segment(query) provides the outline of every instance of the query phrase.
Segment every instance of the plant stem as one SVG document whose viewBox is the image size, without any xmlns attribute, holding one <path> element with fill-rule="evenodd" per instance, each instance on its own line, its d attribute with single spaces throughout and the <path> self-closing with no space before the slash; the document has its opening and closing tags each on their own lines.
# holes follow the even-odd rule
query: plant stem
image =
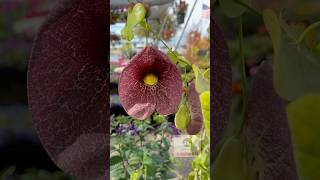
<svg viewBox="0 0 320 180">
<path fill-rule="evenodd" d="M 185 62 L 181 60 L 180 59 L 176 54 L 173 50 L 172 52 L 172 48 L 170 48 L 160 37 L 159 39 L 169 51 L 170 52 L 175 56 L 177 56 L 175 57 L 179 60 L 178 61 L 183 63 L 186 64 L 186 65 L 191 67 L 191 65 L 186 63 L 187 62 Z"/>
<path fill-rule="evenodd" d="M 145 180 L 147 180 L 147 166 L 144 166 L 144 172 Z"/>
<path fill-rule="evenodd" d="M 242 133 L 244 128 L 246 116 L 247 97 L 248 88 L 247 85 L 245 67 L 245 61 L 243 43 L 243 23 L 242 16 L 240 16 L 239 21 L 239 40 L 240 58 L 240 63 L 239 70 L 241 74 L 242 90 L 242 105 L 241 124 L 240 129 L 238 134 L 238 138 Z"/>
<path fill-rule="evenodd" d="M 148 47 L 148 34 L 150 33 L 146 32 L 146 47 Z"/>
<path fill-rule="evenodd" d="M 159 37 L 159 39 L 169 51 L 173 53 L 172 49 L 160 38 L 162 37 Z"/>
<path fill-rule="evenodd" d="M 233 0 L 234 2 L 243 7 L 249 10 L 255 14 L 259 16 L 263 16 L 262 13 L 248 5 L 248 4 L 245 3 L 240 0 Z"/>
<path fill-rule="evenodd" d="M 126 166 L 125 163 L 126 160 L 124 159 L 126 159 L 125 156 L 124 152 L 123 152 L 121 147 L 123 146 L 120 144 L 119 143 L 120 154 L 123 160 L 122 159 L 124 169 L 126 172 L 127 174 L 128 171 Z"/>
<path fill-rule="evenodd" d="M 320 21 L 319 21 L 315 23 L 306 28 L 302 34 L 300 36 L 298 40 L 296 40 L 296 44 L 298 44 L 302 43 L 302 42 L 307 34 L 313 30 L 314 29 L 320 27 Z"/>
</svg>

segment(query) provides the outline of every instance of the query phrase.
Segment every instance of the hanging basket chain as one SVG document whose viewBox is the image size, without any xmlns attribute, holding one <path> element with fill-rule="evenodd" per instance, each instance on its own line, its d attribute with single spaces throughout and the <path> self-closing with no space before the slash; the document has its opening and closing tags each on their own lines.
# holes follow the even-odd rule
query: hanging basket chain
<svg viewBox="0 0 320 180">
<path fill-rule="evenodd" d="M 182 32 L 180 36 L 178 41 L 177 42 L 174 50 L 177 50 L 179 46 L 183 36 L 185 32 L 186 28 L 187 27 L 191 17 L 195 8 L 196 4 L 198 0 L 195 0 L 195 1 L 192 8 L 190 13 L 188 17 Z"/>
</svg>

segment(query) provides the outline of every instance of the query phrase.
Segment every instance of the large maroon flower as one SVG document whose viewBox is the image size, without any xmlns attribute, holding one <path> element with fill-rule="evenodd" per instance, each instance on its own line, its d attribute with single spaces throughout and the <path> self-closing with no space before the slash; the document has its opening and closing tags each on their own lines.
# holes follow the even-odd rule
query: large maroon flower
<svg viewBox="0 0 320 180">
<path fill-rule="evenodd" d="M 108 92 L 109 86 L 108 43 L 108 1 L 98 0 L 61 0 L 58 4 L 42 27 L 36 39 L 29 64 L 28 77 L 28 89 L 29 107 L 38 133 L 42 143 L 52 159 L 61 169 L 75 176 L 79 179 L 99 179 L 103 180 L 108 179 L 108 172 L 109 144 L 107 136 L 109 132 L 109 104 L 109 99 Z"/>
<path fill-rule="evenodd" d="M 272 79 L 273 72 L 271 64 L 263 63 L 259 69 L 254 79 L 251 92 L 248 99 L 248 108 L 246 114 L 247 121 L 245 134 L 248 143 L 256 161 L 258 174 L 261 179 L 270 180 L 297 180 L 298 178 L 293 153 L 293 149 L 286 111 L 286 102 L 282 99 L 279 96 L 275 91 L 273 85 L 273 77 Z"/>
<path fill-rule="evenodd" d="M 228 50 L 227 45 L 222 32 L 220 28 L 215 21 L 214 18 L 211 18 L 211 33 L 210 31 L 211 40 L 210 50 L 211 56 L 211 67 L 210 72 L 211 76 L 210 87 L 213 88 L 211 95 L 211 101 L 210 106 L 213 111 L 210 115 L 211 122 L 210 126 L 211 132 L 212 142 L 210 145 L 211 151 L 217 152 L 217 146 L 220 142 L 226 129 L 230 111 L 232 95 L 232 74 L 231 65 L 229 59 Z"/>
<path fill-rule="evenodd" d="M 182 94 L 182 83 L 179 71 L 176 66 L 169 60 L 167 56 L 158 50 L 152 47 L 147 47 L 134 57 L 128 65 L 123 71 L 120 77 L 119 86 L 119 92 L 120 100 L 126 112 L 132 117 L 143 120 L 147 118 L 155 111 L 162 115 L 168 115 L 174 113 L 179 105 Z"/>
</svg>

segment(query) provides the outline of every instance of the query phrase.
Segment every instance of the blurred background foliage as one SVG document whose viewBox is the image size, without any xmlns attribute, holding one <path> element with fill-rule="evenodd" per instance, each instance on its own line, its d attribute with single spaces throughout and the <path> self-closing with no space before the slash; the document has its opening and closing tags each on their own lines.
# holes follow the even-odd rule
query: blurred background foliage
<svg viewBox="0 0 320 180">
<path fill-rule="evenodd" d="M 245 64 L 247 79 L 251 86 L 252 78 L 256 72 L 258 67 L 263 60 L 272 61 L 273 51 L 272 41 L 261 17 L 257 16 L 250 11 L 246 11 L 243 15 L 244 33 L 244 55 L 246 64 Z M 227 134 L 232 134 L 239 125 L 241 110 L 241 97 L 240 72 L 238 71 L 240 64 L 240 59 L 238 29 L 239 24 L 236 18 L 229 18 L 224 15 L 218 1 L 214 8 L 214 14 L 225 35 L 228 42 L 230 60 L 232 64 L 233 80 L 233 84 L 232 88 L 233 94 L 233 103 L 230 117 L 231 125 L 228 129 L 229 133 Z M 261 11 L 265 9 L 272 9 L 284 19 L 286 23 L 300 25 L 306 27 L 319 20 L 320 10 L 320 1 L 316 0 L 250 0 L 254 8 L 258 9 Z"/>
</svg>

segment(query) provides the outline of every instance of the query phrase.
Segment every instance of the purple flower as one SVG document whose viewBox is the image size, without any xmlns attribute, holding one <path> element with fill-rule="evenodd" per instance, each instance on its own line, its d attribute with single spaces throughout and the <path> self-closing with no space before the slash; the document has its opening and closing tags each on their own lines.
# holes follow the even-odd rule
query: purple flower
<svg viewBox="0 0 320 180">
<path fill-rule="evenodd" d="M 180 132 L 176 127 L 174 123 L 169 123 L 168 127 L 169 125 L 169 129 L 170 127 L 172 131 L 172 135 L 180 135 Z"/>
<path fill-rule="evenodd" d="M 131 124 L 129 127 L 130 134 L 133 135 L 131 136 L 137 135 L 138 131 L 138 130 L 136 126 Z"/>
<path fill-rule="evenodd" d="M 116 130 L 116 132 L 119 136 L 120 135 L 124 134 L 127 130 L 127 128 L 123 125 L 120 124 Z"/>
</svg>

